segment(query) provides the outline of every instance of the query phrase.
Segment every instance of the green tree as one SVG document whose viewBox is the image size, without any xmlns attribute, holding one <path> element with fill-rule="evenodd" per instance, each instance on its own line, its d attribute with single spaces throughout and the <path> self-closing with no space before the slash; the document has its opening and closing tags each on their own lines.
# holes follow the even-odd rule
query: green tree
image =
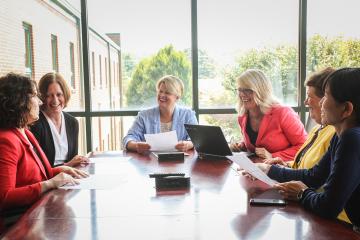
<svg viewBox="0 0 360 240">
<path fill-rule="evenodd" d="M 136 65 L 126 93 L 127 101 L 129 107 L 141 106 L 142 107 L 147 107 L 155 104 L 156 88 L 156 83 L 162 76 L 170 74 L 179 77 L 185 84 L 184 95 L 181 99 L 181 103 L 188 105 L 192 104 L 191 103 L 191 66 L 184 52 L 175 50 L 173 46 L 169 45 L 159 50 L 159 52 L 148 58 L 143 59 Z"/>
<path fill-rule="evenodd" d="M 356 39 L 346 39 L 341 36 L 332 38 L 326 37 L 319 35 L 315 35 L 308 41 L 307 58 L 307 66 L 309 73 L 329 66 L 336 68 L 347 67 L 358 67 L 360 63 L 360 40 Z"/>
<path fill-rule="evenodd" d="M 216 77 L 217 73 L 217 67 L 216 63 L 214 59 L 210 57 L 206 51 L 202 49 L 198 49 L 198 73 L 199 79 L 211 79 Z M 191 49 L 189 48 L 184 50 L 185 54 L 191 63 Z"/>
</svg>

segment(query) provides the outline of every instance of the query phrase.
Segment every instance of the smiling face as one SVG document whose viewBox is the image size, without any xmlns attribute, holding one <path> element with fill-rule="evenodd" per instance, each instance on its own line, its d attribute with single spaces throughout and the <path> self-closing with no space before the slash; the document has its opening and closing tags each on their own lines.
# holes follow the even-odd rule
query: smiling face
<svg viewBox="0 0 360 240">
<path fill-rule="evenodd" d="M 316 123 L 321 124 L 321 111 L 320 102 L 321 98 L 316 95 L 316 91 L 315 87 L 309 87 L 311 86 L 307 87 L 307 97 L 304 103 L 309 107 L 309 113 L 311 118 L 315 120 Z"/>
<path fill-rule="evenodd" d="M 44 110 L 48 115 L 59 114 L 61 113 L 65 106 L 65 101 L 64 94 L 59 84 L 55 82 L 52 82 L 48 87 L 45 100 L 44 103 Z"/>
<path fill-rule="evenodd" d="M 157 94 L 157 99 L 159 107 L 163 109 L 167 109 L 169 110 L 173 109 L 175 105 L 177 100 L 178 100 L 178 96 L 169 92 L 168 91 L 164 83 L 161 83 L 158 89 Z"/>
<path fill-rule="evenodd" d="M 342 122 L 343 116 L 344 108 L 343 104 L 336 102 L 333 96 L 332 96 L 328 86 L 325 89 L 325 94 L 323 98 L 322 98 L 320 102 L 321 106 L 321 121 L 323 125 L 331 125 L 335 126 Z"/>
<path fill-rule="evenodd" d="M 254 94 L 255 94 L 251 89 L 243 88 L 238 88 L 237 91 L 239 99 L 242 103 L 245 110 L 251 110 L 256 108 L 257 106 L 257 105 L 254 99 Z"/>
</svg>

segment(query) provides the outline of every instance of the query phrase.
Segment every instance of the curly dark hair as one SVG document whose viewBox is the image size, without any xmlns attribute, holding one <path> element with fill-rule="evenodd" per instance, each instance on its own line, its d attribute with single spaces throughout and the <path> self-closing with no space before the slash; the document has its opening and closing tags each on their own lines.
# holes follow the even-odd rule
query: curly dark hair
<svg viewBox="0 0 360 240">
<path fill-rule="evenodd" d="M 29 77 L 13 73 L 8 73 L 8 74 L 0 78 L 0 128 L 4 129 L 11 128 L 22 128 L 27 126 L 27 116 L 30 111 L 29 103 L 31 98 L 35 93 L 36 86 L 36 82 L 30 79 Z"/>
</svg>

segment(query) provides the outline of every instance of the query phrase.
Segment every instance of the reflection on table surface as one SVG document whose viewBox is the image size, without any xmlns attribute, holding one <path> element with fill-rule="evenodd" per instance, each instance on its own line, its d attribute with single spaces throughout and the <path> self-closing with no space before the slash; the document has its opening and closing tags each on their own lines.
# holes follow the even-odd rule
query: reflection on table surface
<svg viewBox="0 0 360 240">
<path fill-rule="evenodd" d="M 205 159 L 199 160 L 196 154 L 191 154 L 182 162 L 159 162 L 155 159 L 148 156 L 134 153 L 112 152 L 94 153 L 92 157 L 99 158 L 100 163 L 92 163 L 84 168 L 92 174 L 114 174 L 122 176 L 122 180 L 115 188 L 100 190 L 66 190 L 62 189 L 54 190 L 48 193 L 30 209 L 26 213 L 5 235 L 5 239 L 360 239 L 360 236 L 353 232 L 350 226 L 331 220 L 324 219 L 304 210 L 296 203 L 291 202 L 285 207 L 250 207 L 248 203 L 250 198 L 255 197 L 273 198 L 277 193 L 258 181 L 252 182 L 239 175 L 232 163 L 226 159 L 209 160 Z M 168 173 L 181 172 L 191 177 L 191 188 L 172 191 L 156 191 L 153 177 L 149 178 L 148 173 Z M 122 158 L 125 155 L 131 158 Z"/>
</svg>

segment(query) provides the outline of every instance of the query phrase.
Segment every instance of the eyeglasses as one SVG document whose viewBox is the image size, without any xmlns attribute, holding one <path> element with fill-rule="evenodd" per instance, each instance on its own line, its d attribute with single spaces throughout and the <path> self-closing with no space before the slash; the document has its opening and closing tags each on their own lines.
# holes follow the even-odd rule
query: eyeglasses
<svg viewBox="0 0 360 240">
<path fill-rule="evenodd" d="M 244 88 L 236 88 L 234 89 L 238 94 L 242 93 L 246 95 L 250 95 L 254 92 L 253 91 L 252 89 Z"/>
</svg>

